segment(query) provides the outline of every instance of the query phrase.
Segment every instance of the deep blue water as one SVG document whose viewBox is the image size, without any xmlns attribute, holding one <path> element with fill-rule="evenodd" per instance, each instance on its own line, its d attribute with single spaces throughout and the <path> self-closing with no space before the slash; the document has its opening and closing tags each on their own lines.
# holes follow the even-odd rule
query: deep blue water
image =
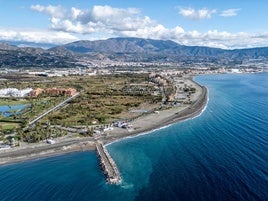
<svg viewBox="0 0 268 201">
<path fill-rule="evenodd" d="M 25 201 L 36 200 L 40 201 L 59 200 L 95 200 L 99 201 L 112 200 L 135 200 L 139 201 L 148 200 L 202 200 L 206 201 L 235 200 L 268 200 L 268 74 L 252 74 L 248 75 L 234 74 L 196 77 L 197 81 L 209 88 L 209 102 L 206 110 L 201 116 L 155 131 L 150 134 L 124 140 L 109 145 L 108 149 L 117 163 L 123 178 L 123 183 L 117 186 L 107 185 L 98 165 L 98 161 L 94 152 L 81 152 L 44 159 L 5 166 L 0 167 L 0 200 L 16 200 Z"/>
</svg>

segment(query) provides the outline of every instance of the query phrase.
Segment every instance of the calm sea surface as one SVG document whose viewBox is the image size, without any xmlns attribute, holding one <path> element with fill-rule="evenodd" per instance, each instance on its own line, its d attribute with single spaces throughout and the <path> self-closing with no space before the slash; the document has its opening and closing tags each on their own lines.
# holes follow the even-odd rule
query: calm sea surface
<svg viewBox="0 0 268 201">
<path fill-rule="evenodd" d="M 268 200 L 268 74 L 253 74 L 247 75 L 235 74 L 196 77 L 197 81 L 209 88 L 209 103 L 204 113 L 200 116 L 135 138 L 130 138 L 112 144 L 107 147 L 114 159 L 117 163 L 123 178 L 123 183 L 119 185 L 107 185 L 98 165 L 98 160 L 94 152 L 81 152 L 44 159 L 4 166 L 0 166 L 0 200 L 37 201 L 78 200 L 115 201 L 120 200 L 124 201 L 133 200 L 141 201 L 146 200 L 180 200 L 184 201 L 193 200 L 199 201 L 242 200 Z"/>
</svg>

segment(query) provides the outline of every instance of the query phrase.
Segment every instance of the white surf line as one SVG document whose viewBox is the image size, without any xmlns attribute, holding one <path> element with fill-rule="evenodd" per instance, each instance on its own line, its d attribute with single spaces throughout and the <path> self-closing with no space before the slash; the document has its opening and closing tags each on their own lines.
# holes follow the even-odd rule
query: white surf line
<svg viewBox="0 0 268 201">
<path fill-rule="evenodd" d="M 207 108 L 207 107 L 209 100 L 209 91 L 207 87 L 205 87 L 207 91 L 207 98 L 205 107 L 204 107 L 200 113 L 193 117 L 190 117 L 186 119 L 166 125 L 159 128 L 158 128 L 148 131 L 136 134 L 137 135 L 134 135 L 123 137 L 114 141 L 108 143 L 103 146 L 106 146 L 104 147 L 109 146 L 114 143 L 129 139 L 139 137 L 145 135 L 151 134 L 156 131 L 167 128 L 175 124 L 183 122 L 194 119 L 202 115 Z"/>
</svg>

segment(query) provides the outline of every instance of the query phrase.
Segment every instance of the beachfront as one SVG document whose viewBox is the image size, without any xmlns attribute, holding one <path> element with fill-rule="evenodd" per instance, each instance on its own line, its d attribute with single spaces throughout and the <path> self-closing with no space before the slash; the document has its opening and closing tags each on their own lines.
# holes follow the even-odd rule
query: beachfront
<svg viewBox="0 0 268 201">
<path fill-rule="evenodd" d="M 101 140 L 107 144 L 130 136 L 134 136 L 146 133 L 156 129 L 158 129 L 171 124 L 194 117 L 200 114 L 205 107 L 207 103 L 208 93 L 206 88 L 191 80 L 187 80 L 197 88 L 196 92 L 194 95 L 192 104 L 175 107 L 166 110 L 158 111 L 153 113 L 147 114 L 134 120 L 135 121 L 130 122 L 132 129 L 129 130 L 116 127 L 105 136 L 100 137 Z"/>
<path fill-rule="evenodd" d="M 40 158 L 62 154 L 76 151 L 95 150 L 95 144 L 96 140 L 100 140 L 105 144 L 111 143 L 116 141 L 130 136 L 134 136 L 146 133 L 159 128 L 187 119 L 192 118 L 200 114 L 205 107 L 208 99 L 207 89 L 195 82 L 191 79 L 187 79 L 186 82 L 196 88 L 196 92 L 192 95 L 192 103 L 187 105 L 172 107 L 168 109 L 146 114 L 130 122 L 132 129 L 126 129 L 115 127 L 104 134 L 92 137 L 61 138 L 57 138 L 55 144 L 39 143 L 25 145 L 21 147 L 16 147 L 12 149 L 0 151 L 0 164 L 4 164 Z"/>
</svg>

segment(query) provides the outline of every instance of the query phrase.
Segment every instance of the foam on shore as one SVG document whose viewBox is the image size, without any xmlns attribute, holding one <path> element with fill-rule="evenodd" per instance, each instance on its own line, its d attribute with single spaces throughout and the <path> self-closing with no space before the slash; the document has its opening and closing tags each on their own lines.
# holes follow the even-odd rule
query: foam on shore
<svg viewBox="0 0 268 201">
<path fill-rule="evenodd" d="M 159 128 L 153 129 L 152 130 L 139 133 L 132 135 L 127 136 L 120 138 L 117 139 L 111 142 L 107 143 L 104 145 L 105 147 L 117 142 L 118 142 L 129 139 L 138 137 L 146 135 L 151 134 L 156 131 L 167 128 L 176 123 L 175 121 L 175 123 L 163 126 Z"/>
<path fill-rule="evenodd" d="M 104 146 L 106 147 L 112 145 L 114 143 L 115 143 L 129 139 L 130 139 L 146 135 L 154 133 L 156 131 L 164 129 L 169 127 L 175 124 L 186 121 L 194 119 L 202 115 L 206 109 L 209 101 L 209 91 L 207 87 L 205 87 L 206 89 L 206 102 L 200 113 L 192 117 L 191 117 L 171 123 L 167 125 L 165 125 L 161 127 L 153 129 L 152 130 L 139 133 L 133 135 L 129 135 L 121 138 L 119 138 L 111 142 L 105 144 Z"/>
<path fill-rule="evenodd" d="M 32 150 L 27 148 L 22 152 L 18 154 L 13 152 L 13 156 L 6 156 L 0 159 L 0 165 L 3 164 L 16 162 L 35 159 L 37 158 L 41 158 L 50 156 L 54 156 L 59 154 L 71 152 L 75 151 L 92 150 L 92 146 L 88 146 L 91 143 L 95 143 L 92 141 L 88 142 L 89 144 L 83 144 L 82 140 L 67 145 L 66 143 L 67 146 L 63 145 L 57 148 L 53 146 L 47 147 L 43 150 L 34 150 L 34 154 L 32 153 L 28 153 L 29 151 L 32 152 Z M 204 86 L 205 90 L 200 97 L 200 98 L 197 110 L 191 111 L 192 112 L 173 119 L 169 118 L 165 120 L 162 124 L 162 126 L 158 127 L 157 126 L 145 129 L 143 131 L 131 133 L 126 134 L 126 136 L 119 137 L 116 139 L 109 142 L 104 145 L 105 147 L 117 142 L 128 139 L 134 138 L 152 133 L 159 130 L 164 129 L 176 123 L 186 121 L 201 116 L 204 111 L 206 110 L 209 99 L 208 96 L 208 89 Z M 199 86 L 203 88 L 201 85 L 196 82 Z"/>
<path fill-rule="evenodd" d="M 199 114 L 191 118 L 190 119 L 194 119 L 202 115 L 203 113 L 207 108 L 209 101 L 209 91 L 207 87 L 205 87 L 207 92 L 207 94 L 206 103 L 204 107 Z M 183 121 L 189 120 L 189 119 L 187 119 Z"/>
</svg>

